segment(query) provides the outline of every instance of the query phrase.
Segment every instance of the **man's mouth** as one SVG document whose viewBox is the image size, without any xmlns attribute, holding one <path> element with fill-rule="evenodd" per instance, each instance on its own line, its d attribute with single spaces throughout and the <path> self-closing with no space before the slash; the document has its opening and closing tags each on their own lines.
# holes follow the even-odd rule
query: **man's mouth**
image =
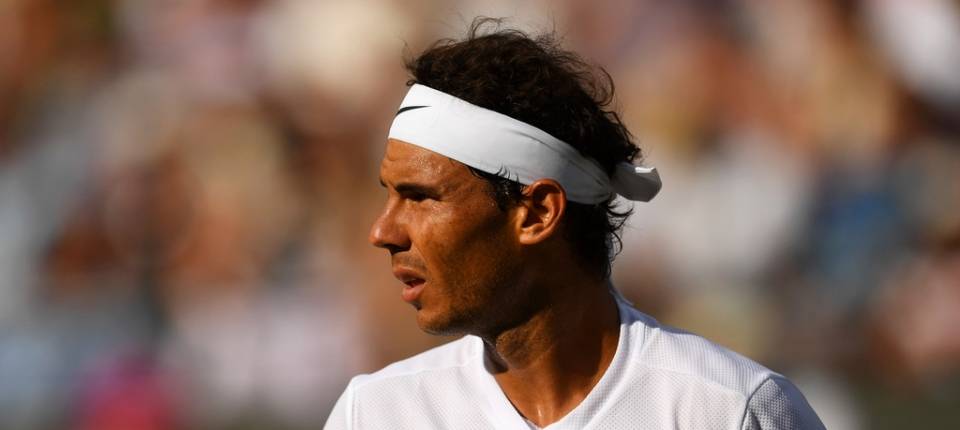
<svg viewBox="0 0 960 430">
<path fill-rule="evenodd" d="M 421 279 L 416 279 L 404 282 L 406 286 L 401 292 L 401 296 L 403 300 L 407 302 L 412 304 L 417 305 L 419 301 L 419 297 L 422 291 L 425 281 Z"/>
<path fill-rule="evenodd" d="M 394 276 L 405 285 L 401 292 L 401 299 L 418 307 L 419 297 L 422 291 L 426 281 L 416 273 L 408 269 L 398 268 L 394 270 Z"/>
</svg>

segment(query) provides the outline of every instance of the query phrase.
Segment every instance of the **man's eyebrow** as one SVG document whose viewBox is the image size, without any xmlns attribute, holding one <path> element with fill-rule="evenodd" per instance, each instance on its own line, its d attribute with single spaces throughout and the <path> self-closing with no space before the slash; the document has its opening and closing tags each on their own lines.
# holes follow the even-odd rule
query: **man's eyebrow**
<svg viewBox="0 0 960 430">
<path fill-rule="evenodd" d="M 439 191 L 435 188 L 427 185 L 412 183 L 399 183 L 394 187 L 397 191 L 401 193 L 408 192 L 413 192 L 425 194 L 435 194 Z"/>
<path fill-rule="evenodd" d="M 433 186 L 416 183 L 405 182 L 401 182 L 392 187 L 399 193 L 404 194 L 420 194 L 435 197 L 441 195 L 441 188 Z M 387 188 L 387 186 L 383 178 L 379 178 L 379 182 L 382 187 Z"/>
</svg>

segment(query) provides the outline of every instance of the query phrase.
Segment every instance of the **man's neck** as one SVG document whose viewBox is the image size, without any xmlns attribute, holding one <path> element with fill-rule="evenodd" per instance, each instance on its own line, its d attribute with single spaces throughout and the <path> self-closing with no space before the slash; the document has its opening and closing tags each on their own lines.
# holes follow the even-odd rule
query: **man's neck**
<svg viewBox="0 0 960 430">
<path fill-rule="evenodd" d="M 485 340 L 488 362 L 497 382 L 515 407 L 524 417 L 540 427 L 556 422 L 576 407 L 598 382 L 611 362 L 616 350 L 619 337 L 619 319 L 616 301 L 608 290 L 605 281 L 589 281 L 582 283 L 567 283 L 567 288 L 554 297 L 551 304 L 522 324 Z"/>
</svg>

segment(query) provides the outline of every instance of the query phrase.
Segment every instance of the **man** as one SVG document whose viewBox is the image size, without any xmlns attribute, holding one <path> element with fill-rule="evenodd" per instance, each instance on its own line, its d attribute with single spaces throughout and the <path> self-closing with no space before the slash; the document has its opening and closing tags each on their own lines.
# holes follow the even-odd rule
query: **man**
<svg viewBox="0 0 960 430">
<path fill-rule="evenodd" d="M 638 151 L 616 113 L 607 109 L 613 96 L 609 77 L 598 82 L 584 63 L 547 36 L 534 39 L 514 30 L 482 34 L 485 21 L 478 21 L 464 42 L 441 41 L 408 64 L 413 84 L 394 118 L 379 175 L 387 194 L 386 205 L 370 231 L 371 243 L 390 252 L 394 274 L 403 284 L 401 297 L 415 307 L 418 325 L 427 332 L 466 337 L 352 380 L 330 415 L 326 429 L 665 429 L 816 429 L 824 427 L 799 391 L 785 378 L 704 339 L 663 325 L 633 308 L 609 285 L 610 259 L 619 228 L 628 214 L 613 210 L 616 194 L 632 200 L 649 201 L 661 188 L 656 170 L 632 165 Z"/>
</svg>

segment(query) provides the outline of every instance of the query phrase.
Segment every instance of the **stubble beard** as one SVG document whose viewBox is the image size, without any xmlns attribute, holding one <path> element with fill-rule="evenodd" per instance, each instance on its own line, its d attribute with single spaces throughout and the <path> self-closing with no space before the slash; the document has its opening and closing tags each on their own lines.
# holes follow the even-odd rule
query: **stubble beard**
<svg viewBox="0 0 960 430">
<path fill-rule="evenodd" d="M 473 282 L 449 286 L 452 306 L 439 318 L 428 320 L 418 319 L 418 324 L 423 331 L 431 335 L 448 336 L 475 335 L 485 339 L 494 339 L 504 331 L 517 326 L 528 320 L 543 305 L 543 296 L 532 290 L 530 285 L 522 281 L 520 265 L 507 263 L 498 265 L 487 278 Z"/>
</svg>

